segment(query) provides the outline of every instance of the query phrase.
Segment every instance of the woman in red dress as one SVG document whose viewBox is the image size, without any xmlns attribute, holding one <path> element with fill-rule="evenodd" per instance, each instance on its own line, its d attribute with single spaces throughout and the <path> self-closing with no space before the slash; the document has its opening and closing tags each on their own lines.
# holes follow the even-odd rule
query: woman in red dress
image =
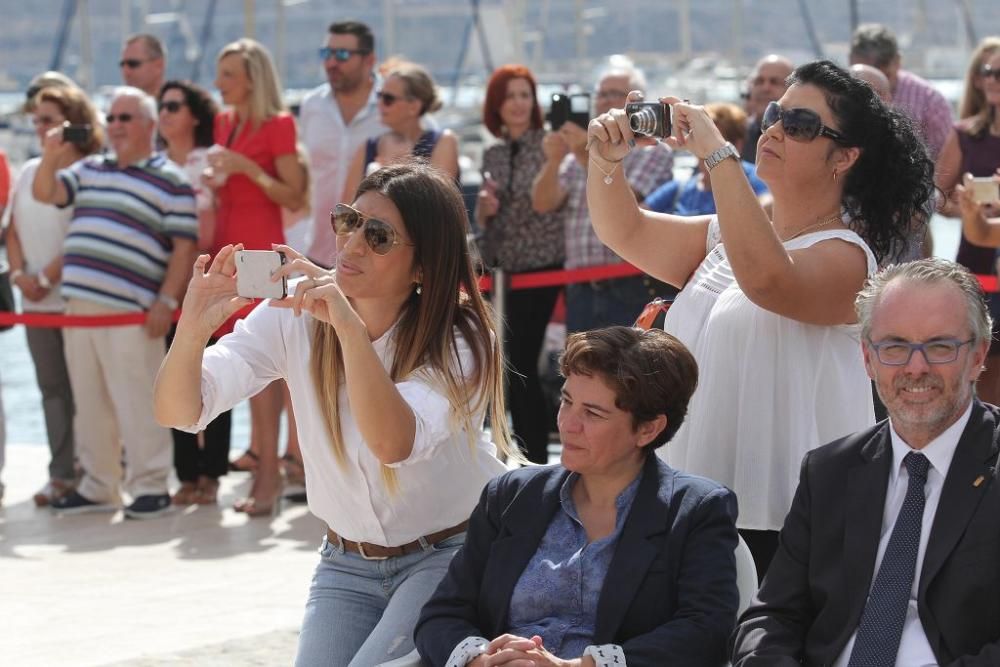
<svg viewBox="0 0 1000 667">
<path fill-rule="evenodd" d="M 296 123 L 283 104 L 277 75 L 271 56 L 262 44 L 245 37 L 224 47 L 218 56 L 216 84 L 227 110 L 215 116 L 215 145 L 210 151 L 206 180 L 214 188 L 218 208 L 213 253 L 225 245 L 241 243 L 247 250 L 271 250 L 272 244 L 284 243 L 281 207 L 294 210 L 302 207 L 306 189 L 306 178 L 296 159 Z M 277 381 L 250 400 L 252 445 L 257 457 L 256 473 L 250 497 L 235 504 L 235 509 L 253 516 L 270 514 L 281 491 L 277 452 L 280 414 L 283 401 L 282 386 Z M 220 330 L 219 335 L 230 332 L 236 321 L 231 319 Z"/>
</svg>

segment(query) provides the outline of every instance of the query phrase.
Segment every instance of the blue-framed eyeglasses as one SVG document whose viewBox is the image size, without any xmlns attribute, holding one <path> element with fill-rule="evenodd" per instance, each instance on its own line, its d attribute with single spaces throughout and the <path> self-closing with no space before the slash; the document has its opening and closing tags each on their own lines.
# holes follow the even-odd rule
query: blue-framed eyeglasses
<svg viewBox="0 0 1000 667">
<path fill-rule="evenodd" d="M 347 62 L 354 54 L 367 55 L 369 51 L 362 49 L 332 48 L 330 47 L 321 47 L 318 51 L 321 60 L 326 61 L 332 57 L 339 62 Z"/>
<path fill-rule="evenodd" d="M 892 366 L 904 366 L 909 363 L 914 352 L 920 350 L 928 364 L 945 364 L 953 362 L 958 358 L 959 351 L 962 346 L 973 343 L 975 338 L 962 341 L 957 339 L 940 339 L 919 343 L 914 343 L 896 340 L 881 341 L 877 343 L 868 338 L 869 344 L 882 364 Z"/>
</svg>

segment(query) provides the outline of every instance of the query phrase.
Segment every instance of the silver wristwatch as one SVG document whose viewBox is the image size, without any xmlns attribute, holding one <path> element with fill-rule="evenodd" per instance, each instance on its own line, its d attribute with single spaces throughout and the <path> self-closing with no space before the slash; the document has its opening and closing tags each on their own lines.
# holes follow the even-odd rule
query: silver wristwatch
<svg viewBox="0 0 1000 667">
<path fill-rule="evenodd" d="M 710 171 L 720 163 L 726 159 L 731 157 L 739 161 L 740 159 L 740 154 L 732 143 L 727 142 L 726 144 L 709 155 L 705 158 L 704 162 L 707 170 Z"/>
</svg>

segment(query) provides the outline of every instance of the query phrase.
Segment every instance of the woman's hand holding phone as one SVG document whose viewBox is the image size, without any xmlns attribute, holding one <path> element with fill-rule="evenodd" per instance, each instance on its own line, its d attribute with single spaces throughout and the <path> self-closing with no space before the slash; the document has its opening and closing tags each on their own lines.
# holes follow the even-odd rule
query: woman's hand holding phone
<svg viewBox="0 0 1000 667">
<path fill-rule="evenodd" d="M 192 276 L 182 304 L 182 313 L 178 326 L 178 335 L 188 332 L 196 334 L 206 341 L 230 316 L 251 303 L 251 299 L 239 297 L 236 291 L 236 273 L 235 254 L 237 250 L 242 250 L 242 244 L 224 246 L 211 261 L 208 254 L 201 254 L 195 262 Z"/>
<path fill-rule="evenodd" d="M 316 319 L 330 324 L 339 331 L 344 331 L 353 326 L 364 329 L 365 325 L 337 284 L 335 272 L 315 265 L 300 253 L 288 246 L 275 244 L 274 250 L 285 253 L 289 261 L 277 271 L 271 280 L 279 280 L 295 274 L 302 274 L 306 278 L 297 282 L 293 293 L 283 300 L 270 300 L 269 305 L 273 307 L 292 308 L 297 317 L 304 311 Z"/>
</svg>

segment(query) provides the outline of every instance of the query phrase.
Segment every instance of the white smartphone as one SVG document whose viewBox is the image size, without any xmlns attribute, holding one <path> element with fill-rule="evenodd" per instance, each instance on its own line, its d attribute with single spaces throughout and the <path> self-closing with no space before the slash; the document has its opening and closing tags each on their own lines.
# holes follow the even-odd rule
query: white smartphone
<svg viewBox="0 0 1000 667">
<path fill-rule="evenodd" d="M 976 202 L 981 204 L 995 202 L 1000 200 L 1000 184 L 991 176 L 989 177 L 972 177 L 970 184 L 973 198 Z"/>
<path fill-rule="evenodd" d="M 276 251 L 250 251 L 245 250 L 235 252 L 237 295 L 244 298 L 263 299 L 267 298 L 281 299 L 287 296 L 287 281 L 284 277 L 279 281 L 271 281 L 271 276 L 287 262 L 284 253 Z"/>
</svg>

